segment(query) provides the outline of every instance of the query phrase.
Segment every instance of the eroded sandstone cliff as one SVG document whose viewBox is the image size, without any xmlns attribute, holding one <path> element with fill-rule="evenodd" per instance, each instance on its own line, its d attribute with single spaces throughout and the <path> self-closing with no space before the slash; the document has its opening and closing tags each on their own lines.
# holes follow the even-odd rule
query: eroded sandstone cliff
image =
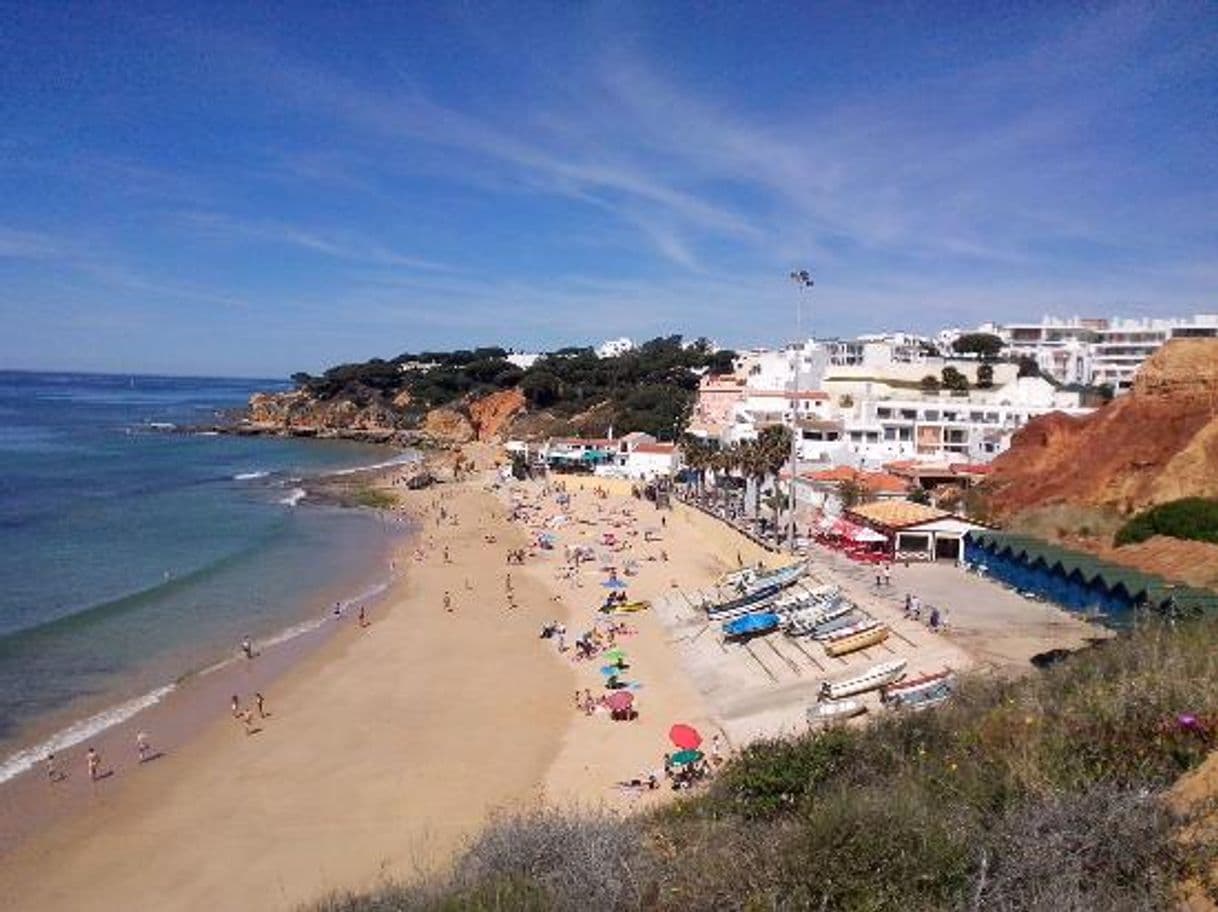
<svg viewBox="0 0 1218 912">
<path fill-rule="evenodd" d="M 510 389 L 425 411 L 417 409 L 409 392 L 403 391 L 390 400 L 370 396 L 363 402 L 350 398 L 320 399 L 303 390 L 280 393 L 261 393 L 253 395 L 239 430 L 256 433 L 363 439 L 407 444 L 429 442 L 441 445 L 460 445 L 472 440 L 497 441 L 504 439 L 514 420 L 525 412 L 525 399 L 518 389 Z"/>
<path fill-rule="evenodd" d="M 992 513 L 1003 519 L 1025 510 L 1056 504 L 1115 508 L 1125 513 L 1186 496 L 1218 497 L 1218 339 L 1173 340 L 1143 364 L 1131 391 L 1084 418 L 1070 418 L 1058 412 L 1032 421 L 1014 437 L 1011 449 L 996 460 L 987 486 Z"/>
</svg>

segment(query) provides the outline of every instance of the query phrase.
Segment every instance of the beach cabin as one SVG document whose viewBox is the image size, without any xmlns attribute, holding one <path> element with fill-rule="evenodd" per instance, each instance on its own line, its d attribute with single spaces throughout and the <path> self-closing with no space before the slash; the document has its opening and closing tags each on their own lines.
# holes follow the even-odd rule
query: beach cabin
<svg viewBox="0 0 1218 912">
<path fill-rule="evenodd" d="M 1076 611 L 1095 612 L 1108 616 L 1127 616 L 1140 606 L 1157 612 L 1181 614 L 1218 613 L 1218 594 L 1186 585 L 1173 583 L 1153 574 L 1109 562 L 1090 554 L 1073 550 L 1029 536 L 985 530 L 968 533 L 965 542 L 965 561 L 983 570 L 984 574 L 1009 586 L 1030 597 L 1043 599 Z"/>
</svg>

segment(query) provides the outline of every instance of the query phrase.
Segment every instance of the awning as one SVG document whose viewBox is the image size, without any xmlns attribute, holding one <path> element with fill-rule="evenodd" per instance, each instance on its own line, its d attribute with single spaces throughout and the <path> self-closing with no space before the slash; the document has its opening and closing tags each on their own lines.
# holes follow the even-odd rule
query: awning
<svg viewBox="0 0 1218 912">
<path fill-rule="evenodd" d="M 886 536 L 872 529 L 864 527 L 856 527 L 856 529 L 849 537 L 856 542 L 872 543 L 889 541 Z"/>
</svg>

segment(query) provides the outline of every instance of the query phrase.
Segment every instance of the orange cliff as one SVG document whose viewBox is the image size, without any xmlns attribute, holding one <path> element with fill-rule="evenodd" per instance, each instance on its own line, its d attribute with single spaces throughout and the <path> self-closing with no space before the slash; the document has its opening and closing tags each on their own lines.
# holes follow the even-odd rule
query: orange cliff
<svg viewBox="0 0 1218 912">
<path fill-rule="evenodd" d="M 1027 509 L 1063 504 L 1087 507 L 1108 507 L 1127 512 L 1188 496 L 1218 497 L 1218 339 L 1185 339 L 1169 342 L 1144 363 L 1130 391 L 1086 417 L 1077 418 L 1055 413 L 1033 420 L 1014 436 L 1011 448 L 996 460 L 986 486 L 991 510 L 996 517 L 1008 518 Z"/>
</svg>

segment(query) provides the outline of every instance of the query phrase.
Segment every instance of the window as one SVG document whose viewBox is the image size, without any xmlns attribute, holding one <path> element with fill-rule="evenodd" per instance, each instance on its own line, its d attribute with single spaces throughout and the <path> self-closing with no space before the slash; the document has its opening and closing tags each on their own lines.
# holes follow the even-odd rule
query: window
<svg viewBox="0 0 1218 912">
<path fill-rule="evenodd" d="M 929 421 L 939 421 L 939 412 L 936 410 L 928 410 L 924 412 L 924 420 Z"/>
</svg>

